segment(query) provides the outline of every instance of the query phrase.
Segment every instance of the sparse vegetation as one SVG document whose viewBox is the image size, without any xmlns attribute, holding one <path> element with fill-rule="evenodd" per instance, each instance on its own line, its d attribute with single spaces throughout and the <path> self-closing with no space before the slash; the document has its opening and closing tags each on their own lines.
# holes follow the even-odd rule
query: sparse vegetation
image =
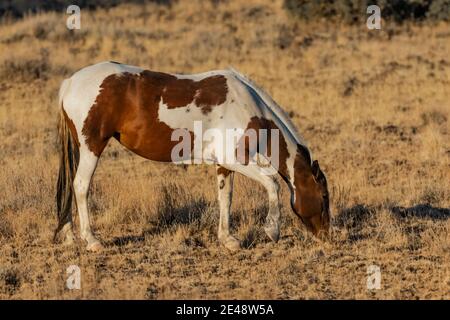
<svg viewBox="0 0 450 320">
<path fill-rule="evenodd" d="M 398 26 L 387 22 L 381 30 L 369 31 L 362 25 L 328 25 L 314 20 L 307 22 L 292 18 L 283 7 L 284 1 L 175 1 L 169 6 L 151 2 L 144 4 L 122 4 L 110 8 L 82 11 L 82 29 L 69 32 L 65 27 L 66 14 L 59 12 L 41 12 L 13 21 L 2 21 L 0 32 L 0 299 L 138 298 L 147 299 L 187 298 L 326 299 L 449 299 L 450 223 L 450 36 L 448 23 Z M 51 241 L 56 222 L 54 197 L 58 163 L 56 148 L 57 94 L 62 79 L 77 69 L 105 59 L 143 66 L 158 71 L 192 73 L 232 66 L 251 77 L 268 91 L 289 113 L 326 173 L 329 181 L 332 213 L 332 242 L 322 244 L 306 232 L 290 210 L 288 189 L 282 188 L 282 237 L 276 245 L 267 240 L 262 228 L 267 210 L 267 198 L 263 187 L 237 174 L 232 211 L 232 231 L 243 241 L 244 249 L 232 254 L 220 246 L 216 238 L 218 215 L 215 168 L 201 165 L 186 167 L 150 162 L 132 154 L 113 140 L 102 157 L 91 189 L 90 205 L 94 229 L 105 242 L 106 250 L 97 254 L 88 253 L 81 242 L 71 246 L 55 245 Z M 66 268 L 73 264 L 80 266 L 82 273 L 82 291 L 65 289 Z M 366 289 L 367 266 L 377 264 L 382 271 L 382 289 L 371 291 Z"/>
<path fill-rule="evenodd" d="M 392 20 L 398 23 L 409 21 L 423 21 L 425 20 L 433 22 L 440 21 L 450 21 L 450 0 L 317 0 L 313 1 L 309 0 L 284 0 L 284 7 L 295 16 L 302 19 L 311 20 L 319 18 L 324 18 L 351 23 L 361 22 L 367 20 L 367 7 L 371 5 L 378 5 L 382 11 L 382 18 Z"/>
</svg>

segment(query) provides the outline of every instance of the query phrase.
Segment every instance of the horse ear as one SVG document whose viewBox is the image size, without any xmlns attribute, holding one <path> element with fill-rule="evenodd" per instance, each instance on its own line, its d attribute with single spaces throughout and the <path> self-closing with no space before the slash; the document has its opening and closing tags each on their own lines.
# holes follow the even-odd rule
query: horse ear
<svg viewBox="0 0 450 320">
<path fill-rule="evenodd" d="M 312 164 L 312 172 L 313 176 L 317 179 L 319 176 L 320 171 L 320 167 L 318 161 L 316 160 L 314 160 Z"/>
</svg>

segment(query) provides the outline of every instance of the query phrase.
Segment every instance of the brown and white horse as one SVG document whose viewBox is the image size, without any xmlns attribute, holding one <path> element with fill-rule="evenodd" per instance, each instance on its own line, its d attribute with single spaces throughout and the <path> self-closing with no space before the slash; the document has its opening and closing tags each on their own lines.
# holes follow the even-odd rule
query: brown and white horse
<svg viewBox="0 0 450 320">
<path fill-rule="evenodd" d="M 67 242 L 73 242 L 74 238 L 72 227 L 71 204 L 74 192 L 79 216 L 81 238 L 87 242 L 87 250 L 98 251 L 103 247 L 91 231 L 87 199 L 90 182 L 100 157 L 110 138 L 114 137 L 124 146 L 135 153 L 150 160 L 174 163 L 173 150 L 178 147 L 180 135 L 175 132 L 181 129 L 193 139 L 188 143 L 189 151 L 184 150 L 181 158 L 194 160 L 209 159 L 208 163 L 216 165 L 220 211 L 218 234 L 219 241 L 230 250 L 240 248 L 240 242 L 229 233 L 229 220 L 234 172 L 238 172 L 261 183 L 268 190 L 269 208 L 264 229 L 269 238 L 276 242 L 280 232 L 279 186 L 275 176 L 279 175 L 286 182 L 291 192 L 291 205 L 294 212 L 315 235 L 327 235 L 329 226 L 329 199 L 326 179 L 317 161 L 312 161 L 310 153 L 289 119 L 278 105 L 267 94 L 248 79 L 233 69 L 190 75 L 169 74 L 144 70 L 137 67 L 111 62 L 104 62 L 84 68 L 62 83 L 59 94 L 60 114 L 61 159 L 57 189 L 58 226 L 55 232 L 55 239 L 60 232 Z M 221 133 L 230 130 L 238 132 L 237 143 L 244 146 L 245 158 L 235 162 L 219 161 L 216 151 L 221 148 L 226 154 L 235 153 L 234 147 L 219 146 L 215 138 L 201 144 L 194 129 L 195 122 L 200 122 L 204 130 L 213 129 Z M 258 145 L 250 143 L 247 133 L 250 129 L 259 132 L 264 130 L 279 131 L 277 146 L 271 138 L 267 149 L 277 150 L 277 166 L 269 162 L 276 174 L 262 174 L 258 162 L 248 161 L 260 155 L 261 151 Z"/>
</svg>

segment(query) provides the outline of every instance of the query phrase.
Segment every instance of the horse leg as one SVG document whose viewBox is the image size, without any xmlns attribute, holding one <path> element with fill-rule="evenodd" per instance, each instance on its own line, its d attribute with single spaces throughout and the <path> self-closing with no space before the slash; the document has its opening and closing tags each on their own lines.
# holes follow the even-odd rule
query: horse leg
<svg viewBox="0 0 450 320">
<path fill-rule="evenodd" d="M 265 188 L 267 190 L 269 203 L 269 208 L 264 229 L 267 235 L 272 241 L 277 242 L 279 238 L 280 234 L 280 221 L 279 223 L 280 215 L 279 192 L 280 187 L 275 177 L 273 176 L 264 174 L 261 170 L 261 168 L 256 165 L 235 165 L 231 168 L 237 172 L 241 173 L 249 178 L 258 182 L 262 184 Z"/>
<path fill-rule="evenodd" d="M 217 166 L 218 195 L 218 199 L 220 208 L 220 215 L 218 232 L 218 236 L 220 243 L 230 250 L 236 250 L 240 248 L 240 242 L 234 237 L 230 234 L 229 225 L 229 220 L 230 210 L 232 199 L 233 184 L 233 180 L 234 172 L 231 171 L 220 166 Z"/>
<path fill-rule="evenodd" d="M 83 240 L 87 241 L 87 250 L 92 251 L 98 251 L 102 249 L 101 243 L 96 239 L 91 231 L 87 200 L 90 183 L 98 161 L 98 157 L 86 149 L 80 149 L 80 160 L 74 182 L 74 189 L 79 216 L 80 224 L 80 235 Z"/>
<path fill-rule="evenodd" d="M 267 179 L 262 183 L 266 189 L 268 193 L 269 204 L 269 208 L 268 213 L 266 217 L 266 222 L 264 226 L 264 230 L 266 234 L 273 242 L 277 242 L 279 240 L 280 232 L 280 225 L 279 221 L 280 217 L 279 191 L 279 185 L 276 179 L 274 179 L 268 176 L 265 176 Z"/>
</svg>

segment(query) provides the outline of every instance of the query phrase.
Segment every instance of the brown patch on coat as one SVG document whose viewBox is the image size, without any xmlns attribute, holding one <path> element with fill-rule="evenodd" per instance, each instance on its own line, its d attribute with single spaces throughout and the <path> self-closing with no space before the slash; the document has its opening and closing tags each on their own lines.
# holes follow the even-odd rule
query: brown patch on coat
<svg viewBox="0 0 450 320">
<path fill-rule="evenodd" d="M 158 114 L 159 104 L 163 95 L 164 84 L 171 80 L 173 76 L 159 73 L 144 72 L 141 74 L 135 75 L 128 73 L 107 76 L 101 86 L 101 91 L 85 120 L 82 132 L 85 137 L 87 146 L 96 156 L 100 156 L 108 141 L 112 137 L 116 138 L 120 143 L 132 151 L 148 159 L 167 162 L 171 162 L 171 151 L 178 141 L 171 141 L 172 129 L 166 124 L 158 120 Z M 193 148 L 194 138 L 193 132 L 189 132 L 191 136 L 191 152 Z M 181 155 L 187 159 L 191 155 Z"/>
<path fill-rule="evenodd" d="M 69 118 L 64 109 L 62 105 L 62 111 L 66 122 L 68 126 L 73 139 L 78 147 L 78 148 L 80 147 L 80 143 L 78 138 L 78 134 L 77 133 L 76 128 L 72 120 Z"/>
<path fill-rule="evenodd" d="M 249 163 L 249 159 L 253 158 L 258 151 L 259 143 L 259 130 L 263 129 L 267 129 L 267 154 L 269 158 L 272 156 L 271 135 L 271 130 L 274 129 L 278 130 L 279 134 L 279 143 L 278 150 L 279 154 L 278 165 L 278 171 L 284 178 L 289 180 L 289 173 L 287 167 L 287 159 L 289 158 L 289 154 L 286 141 L 284 136 L 282 132 L 278 127 L 273 120 L 269 120 L 264 118 L 260 118 L 255 116 L 250 119 L 244 134 L 238 143 L 238 148 L 244 148 L 244 159 L 239 159 L 237 160 L 246 165 Z M 256 136 L 257 138 L 256 145 L 251 145 L 249 136 L 246 133 L 251 129 L 255 130 Z M 238 152 L 236 149 L 236 154 Z"/>
<path fill-rule="evenodd" d="M 168 107 L 168 109 L 183 107 L 193 102 L 194 102 L 197 107 L 201 108 L 203 114 L 207 114 L 212 111 L 213 106 L 222 105 L 226 100 L 228 89 L 226 79 L 223 75 L 217 75 L 205 78 L 199 81 L 194 81 L 190 79 L 179 79 L 172 75 L 148 71 L 144 71 L 145 76 L 155 79 L 162 88 L 161 96 L 162 100 Z"/>
<path fill-rule="evenodd" d="M 229 174 L 230 175 L 232 171 L 229 170 L 221 166 L 220 165 L 217 169 L 217 175 L 222 175 L 226 178 Z"/>
<path fill-rule="evenodd" d="M 217 175 L 220 176 L 220 175 L 224 177 L 225 178 L 229 176 L 229 175 L 233 172 L 221 166 L 217 166 Z M 223 189 L 225 186 L 225 180 L 223 179 L 221 179 L 219 183 L 219 189 Z"/>
</svg>

